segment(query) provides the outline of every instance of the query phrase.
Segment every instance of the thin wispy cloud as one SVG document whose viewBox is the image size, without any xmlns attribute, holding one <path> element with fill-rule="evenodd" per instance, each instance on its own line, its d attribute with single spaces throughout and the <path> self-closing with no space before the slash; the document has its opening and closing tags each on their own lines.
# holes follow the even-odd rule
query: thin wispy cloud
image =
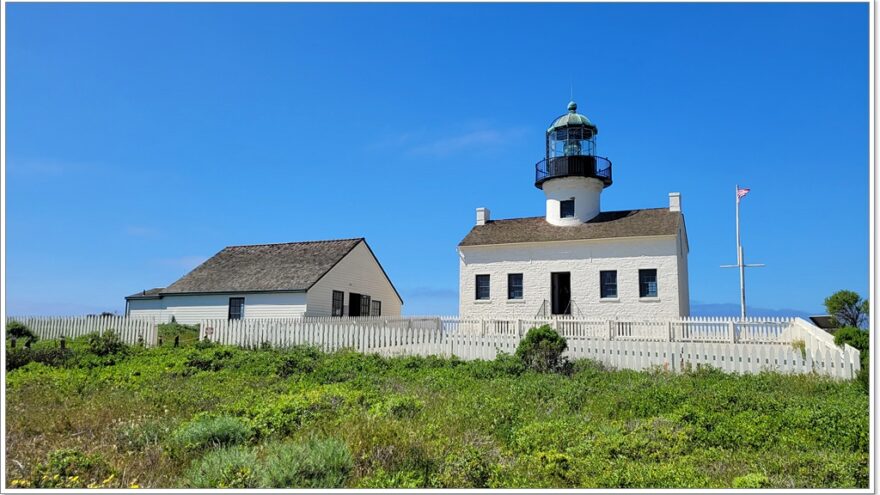
<svg viewBox="0 0 880 495">
<path fill-rule="evenodd" d="M 208 259 L 208 257 L 199 255 L 194 255 L 190 256 L 184 256 L 173 258 L 165 258 L 157 260 L 158 264 L 165 266 L 187 270 L 191 270 Z"/>
<path fill-rule="evenodd" d="M 526 131 L 525 127 L 499 128 L 486 121 L 480 120 L 472 120 L 462 128 L 444 133 L 424 130 L 412 130 L 388 135 L 375 139 L 367 146 L 367 150 L 385 150 L 392 149 L 411 156 L 433 156 L 442 157 L 465 152 L 470 152 L 497 148 L 505 145 L 514 139 L 524 136 Z"/>
<path fill-rule="evenodd" d="M 489 128 L 482 128 L 439 138 L 431 141 L 423 142 L 409 148 L 408 153 L 416 155 L 445 156 L 462 152 L 498 147 L 510 142 L 510 140 L 524 135 L 524 129 L 518 128 L 501 130 Z"/>
</svg>

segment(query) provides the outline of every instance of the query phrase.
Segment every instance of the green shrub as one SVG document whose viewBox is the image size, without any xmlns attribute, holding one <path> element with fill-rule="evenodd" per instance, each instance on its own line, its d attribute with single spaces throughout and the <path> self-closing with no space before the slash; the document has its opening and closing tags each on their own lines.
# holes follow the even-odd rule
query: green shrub
<svg viewBox="0 0 880 495">
<path fill-rule="evenodd" d="M 171 437 L 172 445 L 179 450 L 186 451 L 202 450 L 207 448 L 240 444 L 248 441 L 252 435 L 252 431 L 248 424 L 240 418 L 228 416 L 200 416 L 176 428 Z"/>
<path fill-rule="evenodd" d="M 20 348 L 7 348 L 6 359 L 6 370 L 11 371 L 22 367 L 32 362 L 42 363 L 48 366 L 63 366 L 73 355 L 73 351 L 69 349 L 61 349 L 60 347 L 52 348 L 43 347 L 39 348 Z"/>
<path fill-rule="evenodd" d="M 517 348 L 515 356 L 520 359 L 527 368 L 540 372 L 553 372 L 560 371 L 564 364 L 563 353 L 567 348 L 566 340 L 548 325 L 544 325 L 540 327 L 530 329 Z"/>
<path fill-rule="evenodd" d="M 122 341 L 117 333 L 113 329 L 109 329 L 102 332 L 94 332 L 85 336 L 89 352 L 98 356 L 104 356 L 121 354 L 127 351 L 127 345 Z"/>
<path fill-rule="evenodd" d="M 424 402 L 410 396 L 393 396 L 373 405 L 370 410 L 374 415 L 385 415 L 397 418 L 410 418 L 415 416 L 424 406 Z"/>
<path fill-rule="evenodd" d="M 32 341 L 32 342 L 38 340 L 38 338 L 27 326 L 20 322 L 14 320 L 8 322 L 6 325 L 6 334 L 7 338 L 24 339 Z"/>
<path fill-rule="evenodd" d="M 192 352 L 188 355 L 185 366 L 192 371 L 211 371 L 215 372 L 224 368 L 232 359 L 238 351 L 232 349 L 227 347 L 218 347 L 210 346 L 204 349 L 199 349 Z"/>
<path fill-rule="evenodd" d="M 160 444 L 169 434 L 171 430 L 166 421 L 159 419 L 147 419 L 141 421 L 135 420 L 122 424 L 116 431 L 116 444 L 120 449 L 128 452 L 137 451 L 141 451 L 147 446 Z"/>
<path fill-rule="evenodd" d="M 282 360 L 277 369 L 276 374 L 281 377 L 284 378 L 294 375 L 311 373 L 316 367 L 324 354 L 316 347 L 310 346 L 296 346 L 284 352 Z"/>
<path fill-rule="evenodd" d="M 766 475 L 759 473 L 751 473 L 746 475 L 734 478 L 733 481 L 733 488 L 746 489 L 751 489 L 766 488 L 770 486 L 770 482 Z"/>
<path fill-rule="evenodd" d="M 870 337 L 868 331 L 853 327 L 844 327 L 836 331 L 834 335 L 836 344 L 842 347 L 844 344 L 848 344 L 860 351 L 860 362 L 861 368 L 856 378 L 865 392 L 869 392 L 869 386 L 870 374 L 869 370 L 870 360 Z"/>
<path fill-rule="evenodd" d="M 862 352 L 869 350 L 870 339 L 868 331 L 853 327 L 845 327 L 837 330 L 834 335 L 835 344 L 842 347 L 844 343 L 848 344 Z"/>
<path fill-rule="evenodd" d="M 343 487 L 354 465 L 353 457 L 345 443 L 332 439 L 311 439 L 304 443 L 290 443 L 272 444 L 266 447 L 269 453 L 266 459 L 261 485 L 267 488 L 336 488 Z"/>
<path fill-rule="evenodd" d="M 190 467 L 184 475 L 184 482 L 187 486 L 197 488 L 258 488 L 261 475 L 260 465 L 256 455 L 252 449 L 240 446 L 235 446 L 212 451 L 201 458 L 194 460 Z"/>
<path fill-rule="evenodd" d="M 103 457 L 97 454 L 87 454 L 75 449 L 60 449 L 49 453 L 46 462 L 38 465 L 32 475 L 31 485 L 36 488 L 85 488 L 91 485 L 107 485 L 114 475 L 113 471 Z"/>
</svg>

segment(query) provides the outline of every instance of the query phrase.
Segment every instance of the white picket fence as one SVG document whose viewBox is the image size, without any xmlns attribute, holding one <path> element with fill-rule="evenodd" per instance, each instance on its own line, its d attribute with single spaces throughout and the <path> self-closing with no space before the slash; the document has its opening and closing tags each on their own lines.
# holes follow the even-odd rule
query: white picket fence
<svg viewBox="0 0 880 495">
<path fill-rule="evenodd" d="M 109 329 L 113 330 L 120 336 L 121 340 L 128 344 L 137 344 L 142 342 L 147 346 L 156 345 L 158 333 L 157 323 L 148 319 L 130 318 L 118 316 L 11 316 L 7 318 L 7 322 L 16 321 L 23 323 L 41 339 L 58 339 L 63 337 L 70 339 L 78 337 L 94 332 L 102 332 Z"/>
<path fill-rule="evenodd" d="M 568 341 L 568 358 L 592 358 L 611 367 L 640 370 L 656 367 L 676 371 L 700 365 L 709 365 L 729 372 L 752 373 L 768 370 L 786 373 L 815 373 L 841 378 L 853 378 L 860 369 L 859 352 L 846 344 L 842 349 L 835 345 L 831 336 L 802 319 L 747 319 L 743 321 L 717 318 L 688 318 L 666 321 L 584 321 L 567 318 L 540 320 L 473 320 L 438 316 L 434 317 L 395 317 L 204 320 L 201 325 L 200 336 L 223 344 L 252 347 L 267 343 L 275 347 L 288 347 L 296 345 L 315 345 L 327 351 L 349 348 L 365 353 L 376 353 L 386 356 L 421 355 L 457 356 L 462 359 L 493 359 L 501 352 L 512 354 L 529 328 L 548 323 Z"/>
</svg>

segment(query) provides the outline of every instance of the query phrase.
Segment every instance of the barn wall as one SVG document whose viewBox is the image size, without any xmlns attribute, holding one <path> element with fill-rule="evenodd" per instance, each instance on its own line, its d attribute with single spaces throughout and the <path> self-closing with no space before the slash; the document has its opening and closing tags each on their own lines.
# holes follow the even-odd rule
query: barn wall
<svg viewBox="0 0 880 495">
<path fill-rule="evenodd" d="M 382 316 L 397 316 L 401 314 L 401 303 L 394 289 L 366 244 L 362 242 L 359 244 L 308 291 L 308 316 L 330 316 L 332 307 L 332 290 L 344 291 L 344 314 L 348 315 L 349 294 L 353 292 L 370 296 L 372 300 L 381 300 Z"/>
<path fill-rule="evenodd" d="M 129 305 L 129 314 L 133 317 L 151 318 L 167 321 L 173 316 L 178 323 L 195 324 L 205 319 L 228 318 L 229 297 L 245 297 L 243 318 L 249 319 L 272 318 L 291 318 L 301 316 L 306 312 L 306 294 L 302 292 L 296 293 L 264 293 L 185 295 L 167 295 L 157 300 L 130 300 Z M 153 304 L 141 304 L 149 302 Z"/>
</svg>

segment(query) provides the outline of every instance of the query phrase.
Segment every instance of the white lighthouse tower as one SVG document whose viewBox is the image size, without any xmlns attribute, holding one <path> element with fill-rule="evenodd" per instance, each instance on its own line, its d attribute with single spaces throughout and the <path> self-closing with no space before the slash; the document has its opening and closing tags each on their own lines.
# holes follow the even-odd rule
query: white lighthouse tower
<svg viewBox="0 0 880 495">
<path fill-rule="evenodd" d="M 608 159 L 596 155 L 596 136 L 599 130 L 587 117 L 577 112 L 577 104 L 573 101 L 568 104 L 568 112 L 554 120 L 546 133 L 545 158 L 536 164 L 535 186 L 544 191 L 546 198 L 546 222 L 556 226 L 576 226 L 588 221 L 600 213 L 600 199 L 603 189 L 612 184 L 611 163 Z"/>
</svg>

